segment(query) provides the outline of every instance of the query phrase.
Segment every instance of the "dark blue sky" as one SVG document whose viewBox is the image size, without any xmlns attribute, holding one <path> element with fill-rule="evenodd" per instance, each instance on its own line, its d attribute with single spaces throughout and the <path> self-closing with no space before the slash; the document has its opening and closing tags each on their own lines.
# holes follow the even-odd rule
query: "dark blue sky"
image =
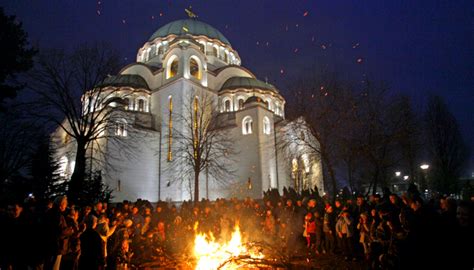
<svg viewBox="0 0 474 270">
<path fill-rule="evenodd" d="M 262 80 L 266 79 L 280 87 L 283 93 L 291 93 L 290 79 L 312 66 L 327 66 L 349 78 L 362 80 L 364 74 L 374 79 L 387 82 L 393 91 L 411 95 L 421 112 L 429 94 L 442 95 L 460 123 L 465 138 L 474 150 L 474 1 L 408 1 L 357 0 L 353 1 L 331 0 L 326 1 L 302 0 L 220 0 L 204 1 L 134 0 L 20 0 L 8 1 L 0 0 L 7 13 L 16 15 L 22 21 L 31 41 L 42 47 L 71 48 L 86 41 L 107 41 L 115 45 L 127 62 L 134 61 L 137 49 L 161 26 L 173 20 L 187 18 L 183 9 L 191 5 L 201 20 L 213 25 L 225 35 L 242 58 L 242 64 L 251 70 Z M 470 169 L 474 172 L 474 161 Z"/>
</svg>

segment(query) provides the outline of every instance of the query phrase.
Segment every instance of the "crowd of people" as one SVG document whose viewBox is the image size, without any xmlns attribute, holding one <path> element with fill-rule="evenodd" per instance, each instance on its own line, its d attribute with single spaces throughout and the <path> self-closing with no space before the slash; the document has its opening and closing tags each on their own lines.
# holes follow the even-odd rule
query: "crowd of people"
<svg viewBox="0 0 474 270">
<path fill-rule="evenodd" d="M 195 232 L 211 232 L 218 241 L 228 241 L 234 228 L 237 223 L 246 241 L 262 241 L 292 257 L 316 258 L 323 256 L 337 256 L 348 261 L 356 261 L 372 269 L 422 269 L 454 266 L 448 269 L 470 269 L 474 266 L 472 256 L 473 232 L 472 228 L 473 202 L 460 201 L 447 197 L 441 197 L 427 201 L 415 194 L 400 196 L 393 194 L 358 196 L 331 201 L 315 192 L 297 193 L 286 188 L 282 196 L 276 191 L 267 192 L 262 200 L 244 199 L 219 199 L 215 201 L 203 200 L 199 203 L 185 202 L 178 204 L 167 202 L 151 203 L 140 199 L 133 203 L 128 201 L 111 205 L 101 202 L 80 208 L 68 202 L 65 195 L 43 205 L 31 200 L 24 202 L 11 203 L 6 207 L 0 207 L 0 240 L 0 269 L 129 269 L 175 256 L 192 253 Z"/>
</svg>

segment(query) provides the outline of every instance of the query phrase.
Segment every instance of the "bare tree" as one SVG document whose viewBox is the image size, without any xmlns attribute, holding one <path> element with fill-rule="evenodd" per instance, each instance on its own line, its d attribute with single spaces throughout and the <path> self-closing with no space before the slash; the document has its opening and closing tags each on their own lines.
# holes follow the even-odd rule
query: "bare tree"
<svg viewBox="0 0 474 270">
<path fill-rule="evenodd" d="M 347 172 L 339 175 L 340 180 L 345 179 L 352 192 L 359 191 L 367 183 L 374 194 L 379 186 L 386 186 L 389 182 L 390 169 L 404 162 L 413 167 L 419 149 L 416 143 L 416 118 L 412 111 L 408 100 L 403 98 L 394 98 L 388 95 L 387 87 L 382 84 L 373 84 L 366 81 L 363 87 L 351 82 L 345 82 L 333 74 L 323 72 L 319 74 L 314 73 L 299 80 L 293 85 L 294 96 L 289 99 L 293 104 L 288 113 L 289 119 L 302 117 L 303 121 L 294 121 L 293 134 L 291 143 L 304 146 L 320 156 L 325 170 L 329 177 L 330 189 L 334 198 L 337 193 L 338 179 L 335 172 Z"/>
<path fill-rule="evenodd" d="M 194 201 L 199 201 L 199 195 L 200 175 L 204 172 L 212 177 L 220 184 L 228 183 L 229 180 L 235 172 L 231 169 L 232 157 L 235 153 L 234 148 L 234 143 L 230 134 L 230 130 L 220 118 L 217 109 L 216 99 L 204 91 L 196 91 L 192 90 L 187 100 L 185 99 L 185 106 L 182 114 L 178 114 L 176 118 L 176 123 L 173 127 L 173 136 L 175 139 L 174 154 L 174 163 L 179 165 L 179 170 L 177 179 L 189 180 L 194 179 L 193 183 L 194 197 Z"/>
<path fill-rule="evenodd" d="M 75 165 L 70 182 L 68 191 L 73 201 L 78 199 L 86 176 L 86 168 L 87 150 L 91 143 L 99 139 L 109 136 L 109 131 L 116 122 L 117 116 L 116 111 L 110 105 L 122 104 L 120 98 L 116 97 L 116 89 L 97 87 L 109 74 L 115 74 L 120 66 L 119 56 L 115 51 L 105 44 L 94 44 L 92 45 L 83 45 L 70 53 L 60 50 L 49 50 L 41 53 L 34 69 L 30 74 L 30 87 L 36 95 L 31 112 L 33 116 L 41 118 L 59 127 L 73 139 L 76 150 Z"/>
<path fill-rule="evenodd" d="M 347 113 L 346 109 L 342 104 L 346 87 L 334 74 L 324 73 L 318 74 L 315 72 L 307 76 L 299 79 L 294 83 L 293 88 L 294 96 L 289 98 L 293 104 L 288 111 L 289 119 L 301 117 L 304 121 L 298 121 L 294 122 L 294 129 L 299 131 L 294 133 L 292 137 L 291 143 L 302 146 L 321 158 L 324 168 L 329 176 L 330 182 L 329 188 L 332 193 L 332 198 L 335 199 L 337 192 L 336 165 L 337 165 L 336 149 L 337 143 L 337 135 L 340 131 L 340 127 L 344 125 Z"/>
<path fill-rule="evenodd" d="M 430 177 L 432 181 L 431 186 L 436 190 L 448 194 L 453 193 L 458 191 L 458 180 L 469 157 L 469 151 L 460 132 L 458 124 L 454 116 L 449 111 L 442 99 L 438 95 L 430 98 L 427 110 L 425 114 L 426 124 L 427 146 L 432 162 Z"/>
</svg>

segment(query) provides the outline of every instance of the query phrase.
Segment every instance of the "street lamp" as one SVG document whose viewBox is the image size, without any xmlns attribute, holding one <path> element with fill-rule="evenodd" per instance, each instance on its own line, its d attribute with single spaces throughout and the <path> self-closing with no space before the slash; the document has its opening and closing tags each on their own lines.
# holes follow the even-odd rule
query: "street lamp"
<svg viewBox="0 0 474 270">
<path fill-rule="evenodd" d="M 400 177 L 401 176 L 401 172 L 400 171 L 396 171 L 395 174 L 396 177 Z"/>
<path fill-rule="evenodd" d="M 408 180 L 409 178 L 408 174 L 407 176 L 406 174 L 403 178 L 404 180 Z"/>
<path fill-rule="evenodd" d="M 426 163 L 423 163 L 419 166 L 421 170 L 420 188 L 425 189 L 425 196 L 428 196 L 427 189 L 430 185 L 429 186 L 429 182 L 427 178 L 428 174 L 428 170 L 430 167 L 430 165 Z"/>
<path fill-rule="evenodd" d="M 422 170 L 426 170 L 429 169 L 430 165 L 428 164 L 421 164 L 420 167 Z"/>
</svg>

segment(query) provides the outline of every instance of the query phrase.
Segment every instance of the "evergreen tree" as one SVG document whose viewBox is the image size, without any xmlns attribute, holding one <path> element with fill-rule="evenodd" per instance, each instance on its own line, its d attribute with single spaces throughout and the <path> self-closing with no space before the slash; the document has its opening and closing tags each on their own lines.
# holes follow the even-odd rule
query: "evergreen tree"
<svg viewBox="0 0 474 270">
<path fill-rule="evenodd" d="M 65 194 L 66 185 L 64 179 L 63 180 L 59 174 L 60 165 L 53 157 L 53 149 L 51 149 L 49 138 L 46 136 L 39 141 L 37 150 L 32 154 L 30 168 L 30 174 L 32 178 L 32 187 L 33 193 L 38 200 L 46 200 L 58 195 L 62 195 Z"/>
<path fill-rule="evenodd" d="M 33 58 L 37 51 L 29 46 L 26 33 L 23 29 L 21 23 L 17 22 L 15 16 L 7 16 L 4 12 L 3 8 L 0 8 L 0 43 L 3 51 L 2 58 L 0 62 L 0 109 L 2 109 L 2 104 L 5 98 L 14 98 L 19 90 L 23 88 L 25 84 L 18 83 L 16 80 L 16 74 L 28 71 L 33 65 Z"/>
</svg>

